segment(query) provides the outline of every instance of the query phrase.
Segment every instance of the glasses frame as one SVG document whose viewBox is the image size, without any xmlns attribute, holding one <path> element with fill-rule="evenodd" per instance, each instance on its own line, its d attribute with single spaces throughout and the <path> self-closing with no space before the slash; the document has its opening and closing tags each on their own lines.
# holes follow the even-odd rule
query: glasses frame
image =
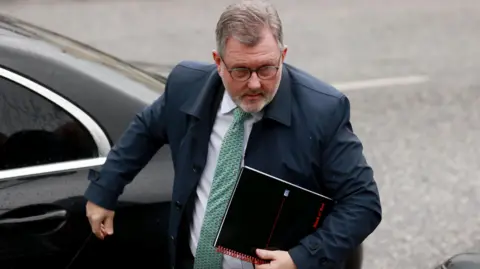
<svg viewBox="0 0 480 269">
<path fill-rule="evenodd" d="M 251 77 L 253 73 L 256 73 L 258 78 L 260 79 L 267 80 L 272 78 L 276 76 L 280 67 L 280 62 L 282 58 L 282 54 L 281 54 L 278 60 L 278 65 L 274 66 L 268 65 L 262 66 L 258 68 L 254 69 L 245 67 L 233 68 L 229 68 L 223 59 L 224 58 L 220 58 L 223 63 L 227 69 L 232 79 L 238 81 L 243 82 L 248 81 Z M 266 78 L 265 77 L 261 77 L 258 72 L 260 70 L 264 68 L 273 68 L 275 69 L 275 73 L 271 76 Z M 246 79 L 241 79 L 235 78 L 231 73 L 235 71 L 248 71 L 249 73 L 248 77 L 244 78 Z"/>
</svg>

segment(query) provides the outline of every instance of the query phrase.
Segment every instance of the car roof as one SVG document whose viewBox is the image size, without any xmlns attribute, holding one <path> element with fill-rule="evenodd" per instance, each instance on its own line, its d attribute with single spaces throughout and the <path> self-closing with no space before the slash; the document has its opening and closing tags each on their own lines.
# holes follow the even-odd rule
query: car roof
<svg viewBox="0 0 480 269">
<path fill-rule="evenodd" d="M 30 70 L 25 66 L 34 61 L 42 61 L 43 66 L 53 71 L 60 69 L 70 71 L 72 75 L 80 75 L 89 77 L 98 82 L 95 88 L 100 89 L 106 85 L 113 89 L 117 90 L 148 103 L 163 93 L 165 78 L 154 77 L 145 71 L 134 66 L 113 56 L 70 38 L 29 23 L 12 17 L 0 14 L 0 57 L 2 52 L 10 55 L 14 54 L 17 59 L 23 59 L 24 66 L 20 65 L 21 61 L 12 61 L 8 67 L 12 68 L 29 76 L 35 77 L 35 70 Z M 6 60 L 2 58 L 0 65 Z"/>
<path fill-rule="evenodd" d="M 69 38 L 5 15 L 0 15 L 0 77 L 6 71 L 15 73 L 60 95 L 76 105 L 93 117 L 108 133 L 112 140 L 117 139 L 123 132 L 134 115 L 149 105 L 163 93 L 165 84 L 142 70 L 135 67 L 114 57 Z"/>
</svg>

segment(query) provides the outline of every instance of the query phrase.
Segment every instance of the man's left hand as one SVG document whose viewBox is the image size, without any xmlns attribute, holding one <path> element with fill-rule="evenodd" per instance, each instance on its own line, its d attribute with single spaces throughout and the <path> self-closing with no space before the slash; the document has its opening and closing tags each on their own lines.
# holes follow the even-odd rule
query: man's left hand
<svg viewBox="0 0 480 269">
<path fill-rule="evenodd" d="M 270 260 L 270 263 L 266 264 L 258 265 L 255 266 L 255 269 L 297 269 L 297 268 L 288 252 L 286 251 L 272 251 L 261 249 L 257 249 L 257 255 L 261 258 L 265 260 Z"/>
</svg>

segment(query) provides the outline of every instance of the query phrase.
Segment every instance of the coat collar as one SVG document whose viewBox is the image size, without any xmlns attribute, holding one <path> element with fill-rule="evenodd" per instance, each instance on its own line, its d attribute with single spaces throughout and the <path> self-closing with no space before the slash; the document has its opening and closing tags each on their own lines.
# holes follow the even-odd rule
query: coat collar
<svg viewBox="0 0 480 269">
<path fill-rule="evenodd" d="M 212 111 L 212 105 L 217 103 L 220 106 L 220 102 L 215 102 L 223 97 L 224 89 L 221 79 L 216 69 L 215 69 L 208 74 L 207 81 L 201 89 L 198 95 L 193 95 L 181 108 L 182 111 L 197 118 L 201 119 L 210 116 Z M 264 108 L 264 118 L 271 119 L 290 127 L 291 122 L 292 97 L 291 86 L 291 79 L 286 65 L 284 65 L 282 71 L 282 78 L 277 92 L 273 100 Z M 215 106 L 215 112 L 219 107 Z"/>
<path fill-rule="evenodd" d="M 286 64 L 284 64 L 282 70 L 282 76 L 280 84 L 276 94 L 273 100 L 265 108 L 265 118 L 269 118 L 287 126 L 291 126 L 292 102 L 292 94 L 290 73 L 289 72 Z"/>
<path fill-rule="evenodd" d="M 200 88 L 198 94 L 193 93 L 190 98 L 182 105 L 181 110 L 185 113 L 195 117 L 199 119 L 203 118 L 208 117 L 212 108 L 212 105 L 216 99 L 217 100 L 221 101 L 221 96 L 223 95 L 224 89 L 220 76 L 218 74 L 215 68 L 208 73 L 208 77 L 202 88 Z M 219 107 L 215 107 L 216 110 Z M 193 92 L 196 90 L 191 90 Z"/>
</svg>

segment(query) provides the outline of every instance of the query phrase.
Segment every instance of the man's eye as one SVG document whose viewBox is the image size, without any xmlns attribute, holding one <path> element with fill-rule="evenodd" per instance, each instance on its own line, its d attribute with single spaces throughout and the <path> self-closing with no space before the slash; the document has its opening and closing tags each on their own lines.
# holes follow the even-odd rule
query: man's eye
<svg viewBox="0 0 480 269">
<path fill-rule="evenodd" d="M 232 75 L 237 77 L 241 77 L 248 76 L 249 74 L 249 70 L 247 69 L 236 69 L 232 71 Z"/>
<path fill-rule="evenodd" d="M 277 70 L 276 67 L 272 66 L 267 66 L 259 69 L 258 72 L 259 75 L 264 77 L 268 77 L 275 74 Z"/>
</svg>

